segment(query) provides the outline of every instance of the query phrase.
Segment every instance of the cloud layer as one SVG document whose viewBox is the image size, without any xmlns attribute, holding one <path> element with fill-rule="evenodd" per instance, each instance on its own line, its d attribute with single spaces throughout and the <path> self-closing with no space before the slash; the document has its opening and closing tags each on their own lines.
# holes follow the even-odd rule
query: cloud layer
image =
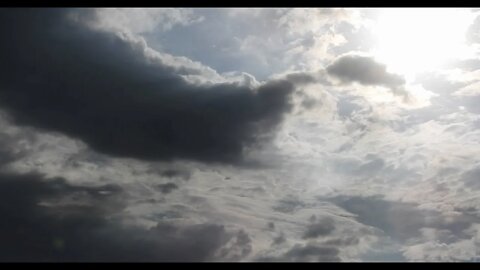
<svg viewBox="0 0 480 270">
<path fill-rule="evenodd" d="M 475 261 L 479 259 L 480 233 L 479 185 L 480 117 L 476 100 L 480 57 L 460 60 L 414 76 L 390 73 L 391 63 L 378 63 L 373 49 L 375 16 L 383 10 L 355 9 L 127 9 L 0 9 L 0 72 L 0 239 L 0 261 L 433 261 Z M 477 46 L 478 19 L 471 27 L 469 46 Z"/>
</svg>

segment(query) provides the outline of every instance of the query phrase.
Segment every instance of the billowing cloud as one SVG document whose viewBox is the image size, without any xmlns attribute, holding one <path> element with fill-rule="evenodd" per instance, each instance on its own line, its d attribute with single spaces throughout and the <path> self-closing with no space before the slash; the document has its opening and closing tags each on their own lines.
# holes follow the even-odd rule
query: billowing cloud
<svg viewBox="0 0 480 270">
<path fill-rule="evenodd" d="M 389 103 L 399 103 L 394 107 L 408 109 L 415 109 L 425 107 L 431 105 L 430 99 L 436 96 L 435 92 L 428 91 L 420 84 L 407 81 L 404 75 L 395 73 L 388 70 L 387 65 L 379 62 L 374 57 L 367 54 L 359 53 L 348 53 L 339 56 L 326 67 L 326 73 L 330 75 L 337 87 L 341 89 L 347 88 L 351 92 L 355 92 L 360 96 L 367 97 L 371 103 L 378 103 L 382 104 Z"/>
<path fill-rule="evenodd" d="M 326 69 L 328 73 L 338 78 L 345 83 L 357 82 L 366 85 L 379 85 L 394 89 L 402 86 L 405 84 L 405 80 L 399 75 L 387 72 L 387 66 L 377 62 L 371 57 L 356 55 L 346 55 L 337 59 L 331 64 Z"/>
<path fill-rule="evenodd" d="M 147 159 L 189 158 L 207 161 L 234 161 L 240 158 L 245 147 L 251 146 L 280 123 L 283 114 L 289 110 L 289 95 L 293 89 L 292 83 L 285 81 L 270 81 L 254 89 L 231 83 L 207 85 L 187 82 L 177 70 L 149 56 L 149 51 L 145 44 L 137 43 L 112 33 L 93 30 L 80 23 L 69 20 L 70 11 L 48 9 L 44 10 L 16 10 L 2 9 L 0 17 L 2 26 L 0 32 L 2 36 L 9 36 L 9 42 L 3 42 L 0 48 L 2 63 L 0 68 L 3 74 L 1 82 L 0 99 L 2 105 L 20 123 L 54 131 L 59 131 L 82 140 L 98 151 L 114 155 Z M 80 11 L 76 18 L 88 17 L 89 13 Z M 186 75 L 192 71 L 185 69 Z"/>
</svg>

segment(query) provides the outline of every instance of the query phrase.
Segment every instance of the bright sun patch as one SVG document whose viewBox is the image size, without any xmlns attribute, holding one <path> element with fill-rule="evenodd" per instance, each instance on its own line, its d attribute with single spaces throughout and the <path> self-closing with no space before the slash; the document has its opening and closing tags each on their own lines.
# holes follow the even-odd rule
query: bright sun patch
<svg viewBox="0 0 480 270">
<path fill-rule="evenodd" d="M 391 71 L 402 73 L 408 77 L 420 72 L 434 69 L 448 62 L 449 60 L 467 57 L 473 52 L 465 43 L 466 35 L 468 27 L 472 24 L 475 17 L 474 13 L 465 9 L 427 9 L 423 8 L 412 9 L 406 8 L 404 9 L 387 9 L 381 11 L 373 29 L 376 37 L 376 46 L 373 53 L 378 60 L 386 64 Z"/>
</svg>

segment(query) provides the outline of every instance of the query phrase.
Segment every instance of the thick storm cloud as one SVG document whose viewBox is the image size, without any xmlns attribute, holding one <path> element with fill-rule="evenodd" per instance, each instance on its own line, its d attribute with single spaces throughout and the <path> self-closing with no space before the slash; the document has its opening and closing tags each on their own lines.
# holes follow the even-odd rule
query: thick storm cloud
<svg viewBox="0 0 480 270">
<path fill-rule="evenodd" d="M 2 75 L 0 82 L 0 103 L 13 117 L 17 124 L 23 124 L 52 131 L 57 131 L 82 140 L 97 151 L 116 156 L 153 160 L 184 158 L 205 161 L 233 162 L 241 159 L 244 148 L 254 145 L 267 137 L 281 121 L 283 114 L 290 109 L 289 93 L 294 89 L 293 83 L 284 80 L 270 81 L 254 89 L 234 83 L 196 84 L 187 81 L 179 74 L 195 72 L 187 68 L 177 70 L 148 56 L 145 45 L 133 42 L 116 34 L 93 29 L 69 18 L 74 12 L 80 20 L 92 20 L 95 14 L 86 10 L 36 9 L 1 9 L 0 14 L 0 34 L 4 40 L 0 45 L 0 71 Z"/>
<path fill-rule="evenodd" d="M 128 216 L 126 209 L 133 198 L 127 187 L 113 183 L 83 184 L 73 184 L 71 180 L 61 177 L 49 177 L 41 173 L 32 172 L 26 173 L 18 172 L 9 165 L 24 158 L 26 153 L 14 148 L 23 137 L 32 137 L 25 141 L 31 144 L 35 139 L 29 130 L 15 136 L 4 134 L 4 129 L 0 137 L 0 222 L 0 262 L 161 262 L 165 261 L 178 262 L 191 261 L 228 260 L 234 250 L 249 248 L 249 243 L 244 242 L 248 235 L 242 231 L 235 235 L 227 231 L 223 224 L 200 222 L 181 224 L 159 220 L 154 226 L 146 227 L 127 222 Z M 177 188 L 174 183 L 158 185 L 163 195 Z"/>
<path fill-rule="evenodd" d="M 68 262 L 95 261 L 130 261 L 134 262 L 161 261 L 196 261 L 213 260 L 216 251 L 222 247 L 231 237 L 221 225 L 207 224 L 176 226 L 166 223 L 161 223 L 150 229 L 145 229 L 122 225 L 121 220 L 111 219 L 114 215 L 119 213 L 125 207 L 122 188 L 115 186 L 83 187 L 70 185 L 63 179 L 49 179 L 37 174 L 20 174 L 1 172 L 0 177 L 0 236 L 2 240 L 0 247 L 0 261 L 6 262 L 27 261 L 64 261 Z"/>
</svg>

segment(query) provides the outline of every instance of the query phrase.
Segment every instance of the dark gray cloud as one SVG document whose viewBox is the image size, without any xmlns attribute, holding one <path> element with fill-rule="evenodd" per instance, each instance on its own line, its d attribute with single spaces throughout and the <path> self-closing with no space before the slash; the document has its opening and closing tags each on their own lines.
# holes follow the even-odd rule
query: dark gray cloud
<svg viewBox="0 0 480 270">
<path fill-rule="evenodd" d="M 285 79 L 295 84 L 302 85 L 306 85 L 320 82 L 325 85 L 329 85 L 329 82 L 320 76 L 319 77 L 318 72 L 312 73 L 314 72 L 293 72 L 295 73 L 290 73 L 285 76 Z"/>
<path fill-rule="evenodd" d="M 84 187 L 70 185 L 63 179 L 47 179 L 41 175 L 31 174 L 22 175 L 2 172 L 0 176 L 0 227 L 0 261 L 71 261 L 130 261 L 134 262 L 149 261 L 196 261 L 213 260 L 215 254 L 231 237 L 221 225 L 209 224 L 178 226 L 161 223 L 150 229 L 134 228 L 122 225 L 121 221 L 109 218 L 121 212 L 124 207 L 123 190 L 116 186 Z M 245 242 L 246 237 L 242 235 L 240 242 Z"/>
<path fill-rule="evenodd" d="M 276 230 L 275 229 L 275 223 L 273 222 L 268 222 L 267 224 L 267 228 L 272 231 Z"/>
<path fill-rule="evenodd" d="M 191 174 L 190 172 L 186 170 L 176 169 L 168 169 L 160 172 L 159 174 L 164 177 L 173 178 L 178 177 L 184 180 L 189 180 L 191 176 Z M 151 171 L 155 171 L 158 169 L 153 169 L 153 167 Z"/>
<path fill-rule="evenodd" d="M 25 148 L 29 148 L 29 144 L 19 144 L 18 142 L 22 141 L 29 142 L 35 142 L 37 139 L 37 135 L 33 129 L 28 128 L 16 129 L 14 125 L 12 125 L 7 116 L 1 109 L 0 111 L 0 166 L 2 166 L 9 162 L 23 157 L 27 155 L 29 151 Z"/>
<path fill-rule="evenodd" d="M 3 134 L 0 139 L 0 154 L 0 227 L 0 262 L 119 262 L 204 261 L 221 259 L 217 253 L 230 241 L 234 242 L 230 249 L 239 248 L 249 236 L 229 234 L 223 225 L 208 223 L 185 225 L 176 225 L 172 223 L 160 222 L 151 229 L 128 225 L 123 221 L 125 210 L 132 198 L 128 191 L 115 184 L 108 184 L 93 186 L 75 185 L 60 177 L 50 178 L 38 173 L 17 173 L 7 166 L 11 162 L 23 158 L 23 154 L 13 154 L 11 144 L 30 133 L 26 131 L 15 137 Z"/>
<path fill-rule="evenodd" d="M 421 209 L 417 204 L 384 200 L 379 197 L 338 197 L 333 199 L 337 204 L 348 211 L 357 215 L 356 219 L 362 223 L 379 229 L 387 235 L 395 239 L 405 241 L 412 238 L 420 237 L 422 228 L 432 228 L 449 231 L 454 235 L 459 238 L 465 237 L 464 232 L 471 224 L 477 222 L 478 217 L 465 213 L 459 212 L 454 215 L 447 218 L 440 211 Z"/>
<path fill-rule="evenodd" d="M 328 235 L 333 232 L 335 228 L 333 219 L 328 218 L 323 218 L 319 220 L 315 220 L 313 223 L 309 224 L 303 236 L 304 239 L 315 238 Z"/>
<path fill-rule="evenodd" d="M 388 87 L 394 89 L 401 87 L 405 84 L 405 80 L 401 76 L 394 74 L 388 72 L 386 66 L 383 64 L 376 62 L 373 58 L 364 56 L 354 55 L 346 55 L 337 59 L 331 64 L 326 69 L 328 73 L 340 79 L 344 83 L 357 82 L 364 85 L 376 85 Z"/>
<path fill-rule="evenodd" d="M 5 164 L 15 160 L 19 157 L 19 154 L 13 152 L 13 148 L 12 150 L 11 147 L 8 147 L 10 143 L 14 142 L 13 141 L 12 137 L 7 135 L 8 134 L 0 133 L 0 147 L 1 145 L 0 152 L 0 164 Z"/>
<path fill-rule="evenodd" d="M 340 261 L 338 254 L 339 253 L 338 249 L 331 247 L 314 245 L 312 244 L 308 244 L 304 246 L 300 245 L 295 246 L 285 254 L 285 258 L 294 261 L 308 261 L 312 260 L 319 261 Z"/>
<path fill-rule="evenodd" d="M 168 183 L 164 184 L 160 184 L 155 187 L 161 192 L 165 194 L 171 193 L 174 190 L 178 188 L 178 186 L 174 183 Z"/>
<path fill-rule="evenodd" d="M 312 243 L 303 245 L 299 244 L 295 245 L 289 250 L 283 254 L 277 257 L 269 256 L 258 258 L 258 261 L 267 262 L 337 262 L 341 261 L 339 256 L 339 251 L 336 247 L 324 246 Z"/>
<path fill-rule="evenodd" d="M 228 244 L 219 251 L 219 257 L 223 260 L 234 261 L 238 261 L 247 256 L 251 253 L 252 249 L 252 241 L 250 237 L 244 230 L 240 230 L 236 235 L 233 241 L 232 240 L 230 246 Z"/>
<path fill-rule="evenodd" d="M 355 236 L 345 236 L 347 237 L 343 237 L 331 239 L 328 240 L 323 242 L 323 244 L 330 246 L 346 246 L 357 245 L 359 242 L 359 238 Z"/>
<path fill-rule="evenodd" d="M 274 245 L 278 245 L 282 244 L 286 242 L 286 238 L 283 232 L 281 233 L 273 239 L 272 243 L 272 247 Z"/>
<path fill-rule="evenodd" d="M 254 89 L 231 83 L 208 85 L 197 85 L 186 81 L 180 74 L 191 74 L 195 70 L 187 69 L 179 70 L 145 57 L 143 45 L 126 40 L 113 33 L 96 31 L 68 18 L 69 14 L 76 13 L 80 19 L 91 20 L 94 14 L 86 10 L 40 9 L 0 9 L 0 35 L 8 39 L 0 44 L 0 71 L 2 75 L 0 82 L 0 103 L 13 117 L 17 124 L 23 124 L 52 131 L 57 131 L 82 140 L 95 150 L 112 155 L 153 160 L 184 158 L 206 161 L 234 162 L 240 160 L 245 147 L 254 145 L 266 137 L 281 122 L 283 114 L 291 108 L 289 96 L 295 86 L 287 80 L 270 81 Z"/>
</svg>

